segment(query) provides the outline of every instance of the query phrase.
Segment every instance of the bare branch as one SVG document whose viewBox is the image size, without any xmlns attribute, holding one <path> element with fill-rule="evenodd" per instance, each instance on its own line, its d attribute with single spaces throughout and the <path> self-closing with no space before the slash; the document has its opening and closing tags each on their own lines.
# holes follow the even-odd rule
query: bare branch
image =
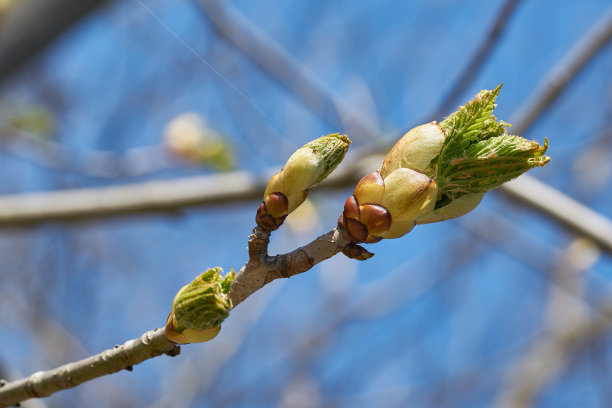
<svg viewBox="0 0 612 408">
<path fill-rule="evenodd" d="M 65 190 L 46 193 L 34 193 L 0 196 L 0 227 L 22 227 L 49 221 L 67 221 L 102 218 L 111 216 L 178 211 L 186 207 L 190 207 L 256 199 L 260 199 L 269 177 L 256 177 L 247 172 L 236 171 L 208 176 L 201 176 L 163 181 L 162 180 L 108 187 Z M 369 156 L 335 172 L 317 188 L 340 188 L 354 185 L 362 175 L 375 170 L 382 161 L 381 156 Z"/>
<path fill-rule="evenodd" d="M 312 241 L 308 244 L 284 255 L 277 255 L 272 257 L 267 254 L 270 232 L 258 226 L 254 230 L 249 239 L 249 262 L 239 271 L 233 284 L 230 296 L 234 307 L 266 284 L 278 278 L 286 278 L 307 271 L 320 262 L 333 256 L 340 252 L 350 241 L 344 230 L 338 227 Z"/>
<path fill-rule="evenodd" d="M 153 330 L 145 333 L 140 338 L 128 341 L 120 346 L 116 346 L 101 353 L 76 362 L 70 363 L 45 372 L 37 372 L 26 378 L 16 381 L 7 383 L 0 387 L 0 407 L 13 405 L 30 398 L 38 398 L 48 396 L 58 391 L 74 387 L 92 379 L 117 372 L 124 369 L 131 370 L 132 366 L 154 357 L 164 354 L 172 356 L 179 354 L 180 348 L 166 338 L 164 328 Z"/>
<path fill-rule="evenodd" d="M 612 254 L 612 221 L 604 216 L 535 178 L 524 175 L 501 186 L 504 193 L 558 221 L 566 227 L 598 244 L 604 250 Z"/>
</svg>

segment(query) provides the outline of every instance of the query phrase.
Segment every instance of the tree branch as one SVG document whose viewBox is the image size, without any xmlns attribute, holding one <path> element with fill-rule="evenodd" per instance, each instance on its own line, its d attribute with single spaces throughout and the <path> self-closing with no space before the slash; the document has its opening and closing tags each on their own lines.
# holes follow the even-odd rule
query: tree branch
<svg viewBox="0 0 612 408">
<path fill-rule="evenodd" d="M 230 296 L 234 307 L 266 284 L 276 279 L 290 277 L 309 270 L 315 265 L 339 253 L 351 241 L 344 230 L 338 227 L 312 241 L 308 244 L 283 255 L 269 256 L 267 252 L 270 232 L 257 225 L 249 239 L 249 261 L 238 273 L 231 289 Z"/>
<path fill-rule="evenodd" d="M 0 407 L 13 405 L 27 399 L 45 397 L 61 390 L 72 388 L 90 380 L 126 369 L 131 370 L 132 366 L 151 358 L 166 354 L 172 356 L 179 355 L 180 347 L 167 339 L 164 328 L 148 331 L 138 339 L 130 340 L 122 345 L 79 361 L 67 364 L 45 372 L 37 372 L 26 378 L 0 385 Z M 307 271 L 320 262 L 333 256 L 342 250 L 350 242 L 343 229 L 337 228 L 317 238 L 308 244 L 284 255 L 268 256 L 267 251 L 270 233 L 257 225 L 249 239 L 249 261 L 238 273 L 231 289 L 230 296 L 234 308 L 252 294 L 268 283 L 279 278 L 286 278 Z"/>
<path fill-rule="evenodd" d="M 612 253 L 612 221 L 604 216 L 535 178 L 524 175 L 503 185 L 503 193 L 560 222 L 566 227 L 580 235 L 590 239 L 608 253 Z"/>
<path fill-rule="evenodd" d="M 247 172 L 236 171 L 207 176 L 201 176 L 169 180 L 159 180 L 118 186 L 64 190 L 45 193 L 32 193 L 0 196 L 0 227 L 24 227 L 50 221 L 67 221 L 97 219 L 113 216 L 177 211 L 187 207 L 207 205 L 255 199 L 260 199 L 269 177 L 256 177 Z M 362 175 L 377 169 L 382 160 L 382 156 L 368 156 L 338 170 L 328 177 L 318 188 L 334 189 L 351 186 L 357 182 Z M 273 174 L 272 168 L 268 173 Z"/>
<path fill-rule="evenodd" d="M 179 355 L 180 347 L 166 339 L 165 328 L 145 332 L 140 338 L 128 341 L 120 346 L 116 346 L 101 353 L 76 362 L 70 363 L 45 372 L 37 372 L 26 378 L 16 381 L 6 383 L 0 387 L 0 407 L 14 405 L 26 399 L 45 397 L 58 391 L 74 387 L 92 379 L 117 372 L 126 369 L 131 370 L 132 366 L 140 363 L 145 360 L 165 354 L 171 356 Z"/>
</svg>

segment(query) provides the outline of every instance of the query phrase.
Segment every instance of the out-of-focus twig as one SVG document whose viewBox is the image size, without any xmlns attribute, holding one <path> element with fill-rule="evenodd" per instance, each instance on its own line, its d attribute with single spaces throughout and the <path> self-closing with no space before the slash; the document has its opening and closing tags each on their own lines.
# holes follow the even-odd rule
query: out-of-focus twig
<svg viewBox="0 0 612 408">
<path fill-rule="evenodd" d="M 313 112 L 324 119 L 335 127 L 345 123 L 348 129 L 342 132 L 351 134 L 354 140 L 370 141 L 380 135 L 377 127 L 346 102 L 337 96 L 319 79 L 306 67 L 274 41 L 258 27 L 233 8 L 228 2 L 213 0 L 199 0 L 198 3 L 218 32 L 273 79 L 279 83 L 293 94 Z"/>
<path fill-rule="evenodd" d="M 607 252 L 612 253 L 612 221 L 606 217 L 542 182 L 532 177 L 522 176 L 503 185 L 503 193 L 545 214 L 551 218 L 562 222 L 564 226 L 579 234 L 592 240 Z"/>
<path fill-rule="evenodd" d="M 592 313 L 578 297 L 583 291 L 583 280 L 581 275 L 598 259 L 597 252 L 592 247 L 592 243 L 579 239 L 574 241 L 559 260 L 559 265 L 553 277 L 557 285 L 551 285 L 551 294 L 547 312 L 546 330 L 541 338 L 525 354 L 512 369 L 506 388 L 501 393 L 495 406 L 499 408 L 529 408 L 542 388 L 561 372 L 573 351 L 581 345 L 598 337 L 612 327 L 612 303 L 609 302 L 599 307 Z M 567 292 L 573 292 L 570 297 Z M 561 286 L 565 290 L 558 290 Z"/>
<path fill-rule="evenodd" d="M 2 142 L 1 150 L 18 157 L 55 170 L 66 171 L 74 171 L 85 176 L 101 178 L 132 177 L 141 176 L 175 166 L 179 163 L 171 159 L 162 144 L 133 148 L 122 153 L 99 150 L 72 150 L 59 143 L 30 136 L 24 132 L 16 129 L 2 128 L 0 136 L 8 139 Z"/>
<path fill-rule="evenodd" d="M 437 110 L 430 116 L 430 120 L 437 120 L 451 111 L 458 102 L 461 96 L 469 86 L 485 64 L 494 48 L 498 43 L 506 26 L 517 6 L 521 0 L 506 0 L 498 13 L 492 26 L 477 50 L 452 87 L 440 104 Z"/>
<path fill-rule="evenodd" d="M 43 1 L 35 0 L 23 0 L 14 7 L 4 21 L 0 35 L 0 83 L 6 79 L 47 46 L 58 36 L 85 15 L 109 0 L 47 0 Z"/>
<path fill-rule="evenodd" d="M 66 190 L 46 193 L 34 193 L 0 196 L 0 227 L 22 227 L 49 221 L 64 221 L 101 218 L 117 215 L 128 215 L 138 213 L 153 213 L 177 211 L 187 207 L 240 201 L 261 198 L 269 177 L 256 177 L 246 172 L 236 171 L 209 176 L 200 176 L 164 181 L 160 180 L 120 186 Z M 352 185 L 358 181 L 361 175 L 375 170 L 383 159 L 379 156 L 371 156 L 350 165 L 340 168 L 326 179 L 319 188 L 339 188 Z"/>
<path fill-rule="evenodd" d="M 535 90 L 512 117 L 512 133 L 523 134 L 552 104 L 576 75 L 583 69 L 588 62 L 612 40 L 612 7 L 606 11 L 565 55 L 560 62 L 556 63 L 540 82 Z"/>
</svg>

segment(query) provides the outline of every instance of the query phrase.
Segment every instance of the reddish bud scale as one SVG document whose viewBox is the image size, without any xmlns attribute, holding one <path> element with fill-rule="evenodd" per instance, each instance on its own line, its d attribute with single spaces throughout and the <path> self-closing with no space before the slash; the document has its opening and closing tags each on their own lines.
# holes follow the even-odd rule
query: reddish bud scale
<svg viewBox="0 0 612 408">
<path fill-rule="evenodd" d="M 360 205 L 355 195 L 351 195 L 345 203 L 343 214 L 339 220 L 338 224 L 346 230 L 355 243 L 363 242 L 368 243 L 373 243 L 378 242 L 382 239 L 380 235 L 387 231 L 390 227 L 391 223 L 391 214 L 383 207 L 376 204 L 370 204 Z"/>
<path fill-rule="evenodd" d="M 350 258 L 363 261 L 368 259 L 374 256 L 374 254 L 368 251 L 364 248 L 358 245 L 353 244 L 349 244 L 342 250 L 343 254 Z"/>
<path fill-rule="evenodd" d="M 263 201 L 258 208 L 255 220 L 258 225 L 268 231 L 273 231 L 279 228 L 283 223 L 287 216 L 286 214 L 276 217 L 269 214 L 266 204 Z"/>
<path fill-rule="evenodd" d="M 288 206 L 289 206 L 287 197 L 283 194 L 279 192 L 274 192 L 265 197 L 263 202 L 267 213 L 274 217 L 280 217 L 288 214 Z"/>
</svg>

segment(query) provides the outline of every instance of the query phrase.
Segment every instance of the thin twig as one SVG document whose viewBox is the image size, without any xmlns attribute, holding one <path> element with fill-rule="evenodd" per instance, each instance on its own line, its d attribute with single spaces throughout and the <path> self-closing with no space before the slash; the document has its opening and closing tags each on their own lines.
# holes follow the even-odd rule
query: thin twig
<svg viewBox="0 0 612 408">
<path fill-rule="evenodd" d="M 315 265 L 339 253 L 350 241 L 344 230 L 338 227 L 320 236 L 306 245 L 284 255 L 269 256 L 267 252 L 270 232 L 257 225 L 249 239 L 249 261 L 238 273 L 231 289 L 230 297 L 234 306 L 238 304 L 266 284 L 276 279 L 287 278 L 311 269 Z"/>
<path fill-rule="evenodd" d="M 430 120 L 438 120 L 453 110 L 461 97 L 485 64 L 495 47 L 498 43 L 507 24 L 518 5 L 521 0 L 507 0 L 499 11 L 492 26 L 477 50 L 448 93 L 441 103 L 436 111 L 430 116 Z"/>
<path fill-rule="evenodd" d="M 14 405 L 26 399 L 45 397 L 61 390 L 72 388 L 92 379 L 117 372 L 126 369 L 131 370 L 132 366 L 140 363 L 145 360 L 165 354 L 172 356 L 177 355 L 180 350 L 178 346 L 168 340 L 165 334 L 165 329 L 157 329 L 144 333 L 140 338 L 128 341 L 120 346 L 116 346 L 101 353 L 76 362 L 70 363 L 45 372 L 37 372 L 26 378 L 7 383 L 0 387 L 0 407 Z"/>
<path fill-rule="evenodd" d="M 110 151 L 88 149 L 79 151 L 68 149 L 60 143 L 33 137 L 22 131 L 12 128 L 5 127 L 0 129 L 0 134 L 7 139 L 1 146 L 1 150 L 27 161 L 31 161 L 39 165 L 56 170 L 65 171 L 75 171 L 84 176 L 103 178 L 132 177 L 141 176 L 177 166 L 180 162 L 172 159 L 162 144 L 133 148 L 121 153 Z"/>
</svg>

